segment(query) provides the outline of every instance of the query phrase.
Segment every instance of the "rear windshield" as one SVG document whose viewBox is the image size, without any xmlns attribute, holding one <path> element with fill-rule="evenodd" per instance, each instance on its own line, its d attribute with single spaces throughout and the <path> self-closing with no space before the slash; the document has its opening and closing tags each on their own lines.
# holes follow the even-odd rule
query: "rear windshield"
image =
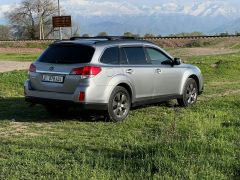
<svg viewBox="0 0 240 180">
<path fill-rule="evenodd" d="M 39 58 L 38 60 L 39 62 L 54 63 L 65 64 L 84 63 L 89 63 L 91 60 L 93 56 L 95 50 L 93 47 L 84 45 L 68 44 L 57 44 L 59 45 L 53 44 L 55 45 L 50 45 L 45 51 Z"/>
</svg>

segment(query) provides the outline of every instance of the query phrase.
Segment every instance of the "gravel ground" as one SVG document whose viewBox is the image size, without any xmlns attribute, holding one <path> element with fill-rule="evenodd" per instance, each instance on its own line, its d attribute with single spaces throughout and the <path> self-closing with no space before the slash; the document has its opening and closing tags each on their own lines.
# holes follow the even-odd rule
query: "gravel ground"
<svg viewBox="0 0 240 180">
<path fill-rule="evenodd" d="M 217 55 L 226 54 L 235 53 L 239 52 L 239 49 L 235 49 L 221 48 L 177 48 L 175 49 L 171 49 L 167 52 L 169 52 L 174 55 L 187 56 L 196 56 L 213 55 Z"/>
<path fill-rule="evenodd" d="M 43 49 L 35 48 L 14 48 L 10 47 L 12 48 L 0 48 L 0 53 L 39 53 L 43 52 Z"/>
<path fill-rule="evenodd" d="M 28 69 L 31 63 L 32 62 L 25 62 L 9 61 L 0 61 L 0 73 L 5 72 L 7 72 L 17 70 L 24 70 Z"/>
</svg>

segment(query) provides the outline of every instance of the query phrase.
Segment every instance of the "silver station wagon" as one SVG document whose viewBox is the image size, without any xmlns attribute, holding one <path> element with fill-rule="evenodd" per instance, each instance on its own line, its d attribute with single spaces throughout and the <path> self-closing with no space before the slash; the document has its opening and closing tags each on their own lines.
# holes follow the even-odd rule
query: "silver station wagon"
<svg viewBox="0 0 240 180">
<path fill-rule="evenodd" d="M 38 59 L 30 65 L 29 72 L 29 76 L 24 85 L 25 100 L 33 104 L 43 104 L 49 112 L 54 113 L 61 111 L 66 111 L 69 106 L 76 105 L 88 110 L 104 110 L 109 119 L 116 122 L 124 120 L 128 116 L 130 108 L 135 106 L 152 103 L 155 103 L 172 99 L 177 99 L 180 106 L 191 106 L 196 103 L 198 95 L 202 93 L 203 89 L 203 78 L 200 69 L 192 65 L 183 64 L 179 58 L 174 58 L 165 51 L 153 43 L 146 41 L 123 37 L 98 37 L 88 38 L 74 37 L 68 40 L 57 41 L 50 45 Z"/>
</svg>

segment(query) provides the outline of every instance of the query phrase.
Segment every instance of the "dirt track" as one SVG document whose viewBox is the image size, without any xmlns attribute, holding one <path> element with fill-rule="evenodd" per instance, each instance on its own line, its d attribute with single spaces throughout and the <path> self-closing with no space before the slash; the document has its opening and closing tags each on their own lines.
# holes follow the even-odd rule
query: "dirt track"
<svg viewBox="0 0 240 180">
<path fill-rule="evenodd" d="M 0 47 L 0 53 L 39 53 L 43 52 L 43 49 L 37 48 L 11 48 L 13 47 L 9 48 L 11 47 L 7 48 L 4 48 Z"/>
<path fill-rule="evenodd" d="M 239 52 L 239 50 L 230 49 L 226 48 L 178 48 L 176 49 L 172 49 L 168 50 L 172 55 L 177 57 L 186 56 L 192 56 L 211 55 L 226 54 Z M 28 68 L 31 63 L 31 62 L 8 61 L 7 61 L 0 61 L 0 73 L 5 72 L 7 72 L 15 70 L 23 70 L 28 69 Z M 20 54 L 23 53 L 40 53 L 44 50 L 36 48 L 0 48 L 0 54 L 1 52 L 8 53 L 16 53 L 16 52 Z"/>
<path fill-rule="evenodd" d="M 7 72 L 15 70 L 24 70 L 28 69 L 31 63 L 32 62 L 25 62 L 9 61 L 0 61 L 0 73 L 5 72 Z"/>
<path fill-rule="evenodd" d="M 214 55 L 220 55 L 225 54 L 236 53 L 240 51 L 237 49 L 221 48 L 177 48 L 175 49 L 170 49 L 169 52 L 174 55 L 189 56 L 197 56 Z"/>
</svg>

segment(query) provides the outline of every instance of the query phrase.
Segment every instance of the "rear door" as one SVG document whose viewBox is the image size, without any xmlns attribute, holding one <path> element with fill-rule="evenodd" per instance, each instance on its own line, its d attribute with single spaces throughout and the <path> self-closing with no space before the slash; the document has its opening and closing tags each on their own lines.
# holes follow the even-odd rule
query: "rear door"
<svg viewBox="0 0 240 180">
<path fill-rule="evenodd" d="M 183 73 L 182 69 L 177 66 L 172 66 L 171 63 L 171 58 L 163 52 L 161 50 L 151 47 L 145 47 L 145 50 L 149 59 L 149 60 L 154 67 L 154 75 L 152 80 L 154 84 L 154 96 L 171 95 L 177 95 L 179 92 L 181 82 L 181 78 L 183 74 Z"/>
<path fill-rule="evenodd" d="M 79 84 L 85 82 L 80 78 L 82 76 L 70 75 L 71 71 L 75 68 L 82 67 L 86 64 L 90 62 L 93 56 L 95 50 L 93 47 L 82 45 L 70 43 L 64 43 L 60 44 L 55 44 L 50 46 L 40 57 L 35 64 L 36 66 L 36 73 L 32 73 L 30 77 L 30 81 L 33 89 L 41 91 L 57 92 L 66 93 L 73 93 Z"/>
<path fill-rule="evenodd" d="M 153 82 L 152 80 L 154 76 L 154 74 L 153 70 L 151 66 L 148 66 L 147 58 L 145 55 L 144 48 L 141 46 L 134 47 L 136 46 L 132 47 L 123 47 L 120 49 L 121 55 L 121 62 L 123 69 L 125 75 L 131 80 L 133 85 L 135 88 L 135 93 L 137 100 L 144 100 L 144 98 L 152 98 L 153 93 L 154 89 Z"/>
</svg>

